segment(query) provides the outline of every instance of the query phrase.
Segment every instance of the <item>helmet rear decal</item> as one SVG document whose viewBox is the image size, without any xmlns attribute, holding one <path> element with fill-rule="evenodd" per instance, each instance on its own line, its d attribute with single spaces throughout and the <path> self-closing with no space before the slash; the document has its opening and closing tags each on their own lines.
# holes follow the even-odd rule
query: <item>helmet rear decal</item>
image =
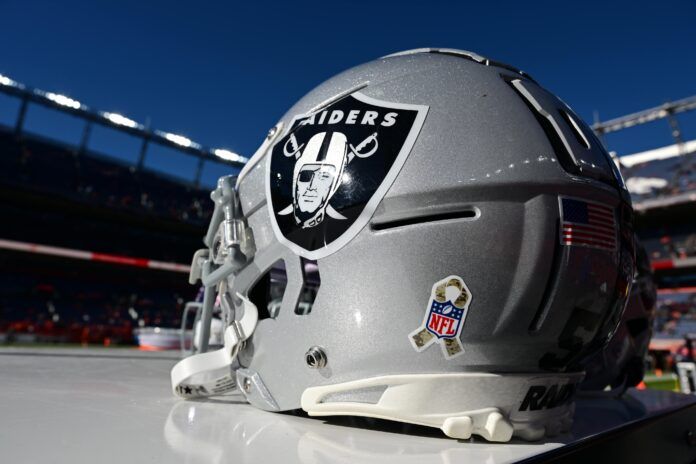
<svg viewBox="0 0 696 464">
<path fill-rule="evenodd" d="M 356 92 L 330 104 L 317 113 L 294 117 L 287 132 L 272 148 L 267 175 L 267 196 L 274 232 L 280 241 L 305 258 L 314 259 L 325 257 L 343 247 L 365 226 L 401 168 L 412 148 L 423 124 L 428 108 L 424 106 L 381 101 Z"/>
</svg>

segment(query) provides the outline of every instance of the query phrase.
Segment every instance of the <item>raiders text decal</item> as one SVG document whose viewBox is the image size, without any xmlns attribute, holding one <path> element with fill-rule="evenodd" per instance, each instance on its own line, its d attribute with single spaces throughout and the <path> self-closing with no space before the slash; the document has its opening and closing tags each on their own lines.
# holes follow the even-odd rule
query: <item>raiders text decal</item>
<svg viewBox="0 0 696 464">
<path fill-rule="evenodd" d="M 427 114 L 428 106 L 404 104 L 381 101 L 356 92 L 337 101 L 315 113 L 294 118 L 286 134 L 276 142 L 272 149 L 268 170 L 267 196 L 274 230 L 279 240 L 305 258 L 318 259 L 335 252 L 347 243 L 365 226 L 401 168 L 413 146 Z"/>
</svg>

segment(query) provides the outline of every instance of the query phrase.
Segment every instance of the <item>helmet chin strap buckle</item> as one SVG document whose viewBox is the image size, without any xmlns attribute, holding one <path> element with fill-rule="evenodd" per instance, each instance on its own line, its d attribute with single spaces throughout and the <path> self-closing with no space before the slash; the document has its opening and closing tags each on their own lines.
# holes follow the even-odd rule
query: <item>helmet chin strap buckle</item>
<svg viewBox="0 0 696 464">
<path fill-rule="evenodd" d="M 220 395 L 236 390 L 237 384 L 232 366 L 244 341 L 251 337 L 258 321 L 258 309 L 249 299 L 238 293 L 237 297 L 242 300 L 243 315 L 241 319 L 233 321 L 226 329 L 224 335 L 224 347 L 218 350 L 191 356 L 180 361 L 172 368 L 171 375 L 172 392 L 176 395 L 183 398 L 202 397 Z"/>
</svg>

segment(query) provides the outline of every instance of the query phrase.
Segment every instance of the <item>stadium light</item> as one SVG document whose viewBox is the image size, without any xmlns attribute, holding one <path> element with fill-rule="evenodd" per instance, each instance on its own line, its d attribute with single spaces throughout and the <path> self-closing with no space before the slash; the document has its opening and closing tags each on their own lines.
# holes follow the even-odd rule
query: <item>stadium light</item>
<svg viewBox="0 0 696 464">
<path fill-rule="evenodd" d="M 51 92 L 45 92 L 36 90 L 36 92 L 50 100 L 62 106 L 68 107 L 74 109 L 78 109 L 82 108 L 82 104 L 78 101 L 64 95 L 58 94 Z"/>
<path fill-rule="evenodd" d="M 143 126 L 134 121 L 120 114 L 116 113 L 105 112 L 101 112 L 101 115 L 108 120 L 113 123 L 119 125 L 131 128 L 139 128 Z"/>
<path fill-rule="evenodd" d="M 249 160 L 248 159 L 238 154 L 226 149 L 218 149 L 213 150 L 214 155 L 218 157 L 229 161 L 245 163 Z"/>
<path fill-rule="evenodd" d="M 19 85 L 17 82 L 4 75 L 0 74 L 0 85 L 14 87 L 18 87 Z"/>
<path fill-rule="evenodd" d="M 157 131 L 158 134 L 162 136 L 166 139 L 174 143 L 183 147 L 189 148 L 190 147 L 200 149 L 200 145 L 194 142 L 187 137 L 171 133 L 165 132 Z"/>
</svg>

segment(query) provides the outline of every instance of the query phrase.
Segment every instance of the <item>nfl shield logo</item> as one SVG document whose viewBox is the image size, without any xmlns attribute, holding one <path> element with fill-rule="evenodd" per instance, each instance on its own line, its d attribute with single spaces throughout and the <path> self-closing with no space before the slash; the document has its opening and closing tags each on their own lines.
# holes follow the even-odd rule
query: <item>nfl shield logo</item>
<svg viewBox="0 0 696 464">
<path fill-rule="evenodd" d="M 423 351 L 435 342 L 439 343 L 446 359 L 451 359 L 459 355 L 463 354 L 464 350 L 460 338 L 461 333 L 471 299 L 471 293 L 461 277 L 453 275 L 437 282 L 433 285 L 424 320 L 421 326 L 409 335 L 409 339 L 413 347 L 419 352 Z"/>
<path fill-rule="evenodd" d="M 450 300 L 443 303 L 434 300 L 431 304 L 426 329 L 438 338 L 453 338 L 458 334 L 464 310 L 456 307 Z"/>
</svg>

